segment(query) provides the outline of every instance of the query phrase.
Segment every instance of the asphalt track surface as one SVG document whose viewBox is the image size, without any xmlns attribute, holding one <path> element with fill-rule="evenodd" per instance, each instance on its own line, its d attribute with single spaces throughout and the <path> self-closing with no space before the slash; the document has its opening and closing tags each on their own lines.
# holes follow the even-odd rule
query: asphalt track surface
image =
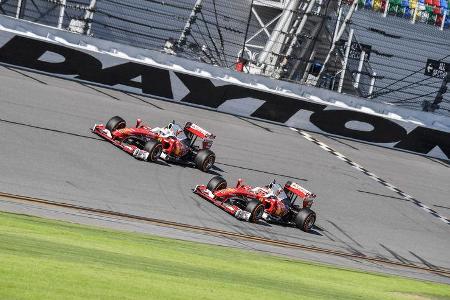
<svg viewBox="0 0 450 300">
<path fill-rule="evenodd" d="M 134 95 L 0 66 L 0 191 L 133 214 L 275 239 L 429 266 L 450 269 L 450 226 L 380 184 L 286 127 Z M 288 180 L 295 181 L 318 195 L 314 208 L 318 215 L 317 226 L 310 234 L 294 228 L 265 224 L 252 224 L 239 221 L 192 193 L 191 189 L 197 184 L 205 183 L 215 174 L 222 174 L 232 185 L 239 177 L 253 185 L 265 185 L 275 178 L 282 183 Z M 217 135 L 213 149 L 217 155 L 216 167 L 210 175 L 189 167 L 162 163 L 151 164 L 136 160 L 91 133 L 90 128 L 95 122 L 106 122 L 112 115 L 120 115 L 132 125 L 138 116 L 151 126 L 161 126 L 174 119 L 181 123 L 192 121 Z M 417 199 L 443 216 L 450 217 L 450 165 L 445 162 L 356 142 L 315 134 L 311 135 Z M 333 258 L 270 249 L 250 243 L 225 242 L 209 236 L 178 232 L 153 226 L 141 226 L 136 230 L 174 237 L 282 253 L 286 255 L 333 263 Z M 381 266 L 369 267 L 350 261 L 335 259 L 338 265 L 372 269 L 449 283 L 449 278 L 389 270 Z M 70 220 L 128 229 L 125 223 L 118 224 L 107 220 L 86 221 L 86 216 L 73 214 L 62 217 Z M 22 206 L 0 201 L 0 209 L 39 214 L 33 206 Z M 61 217 L 62 213 L 47 211 L 45 215 Z"/>
</svg>

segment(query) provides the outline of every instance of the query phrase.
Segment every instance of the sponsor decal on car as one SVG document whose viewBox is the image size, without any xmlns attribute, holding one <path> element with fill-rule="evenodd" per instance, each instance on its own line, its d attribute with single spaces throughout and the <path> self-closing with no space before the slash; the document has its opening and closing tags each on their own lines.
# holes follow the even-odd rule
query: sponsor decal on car
<svg viewBox="0 0 450 300">
<path fill-rule="evenodd" d="M 196 132 L 197 132 L 197 134 L 203 137 L 211 136 L 211 133 L 210 133 L 204 129 L 197 125 L 193 123 L 192 123 L 189 128 Z"/>
<path fill-rule="evenodd" d="M 241 210 L 238 210 L 237 212 L 236 210 L 235 217 L 241 220 L 248 221 L 250 219 L 251 213 Z"/>
<path fill-rule="evenodd" d="M 147 160 L 149 155 L 149 152 L 142 150 L 138 148 L 136 148 L 133 153 L 133 156 L 138 159 L 143 160 Z"/>
<path fill-rule="evenodd" d="M 304 198 L 310 197 L 315 195 L 313 193 L 307 190 L 301 186 L 294 182 L 290 182 L 289 186 L 288 187 L 294 192 L 299 192 L 300 196 L 301 196 Z"/>
</svg>

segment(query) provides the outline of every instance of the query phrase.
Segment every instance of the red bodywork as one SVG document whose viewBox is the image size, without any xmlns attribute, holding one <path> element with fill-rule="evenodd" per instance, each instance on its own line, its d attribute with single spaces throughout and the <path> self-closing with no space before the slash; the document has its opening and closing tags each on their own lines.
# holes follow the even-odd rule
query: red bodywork
<svg viewBox="0 0 450 300">
<path fill-rule="evenodd" d="M 152 136 L 150 132 L 146 127 L 140 128 L 126 128 L 117 130 L 111 133 L 106 128 L 104 124 L 96 124 L 92 129 L 93 132 L 126 152 L 133 155 L 136 151 L 141 150 L 137 146 L 133 145 L 127 145 L 122 143 L 123 138 L 132 134 L 136 134 L 148 136 Z"/>
<path fill-rule="evenodd" d="M 143 151 L 140 147 L 132 144 L 124 143 L 125 140 L 130 137 L 140 137 L 140 138 L 156 140 L 161 142 L 163 147 L 163 153 L 177 158 L 184 156 L 189 152 L 191 145 L 184 143 L 179 139 L 174 136 L 164 136 L 156 132 L 152 131 L 152 128 L 146 125 L 142 124 L 141 120 L 137 118 L 136 126 L 119 129 L 112 132 L 109 132 L 104 124 L 95 124 L 92 130 L 93 132 L 121 149 L 137 158 L 141 158 Z M 201 149 L 209 149 L 211 146 L 215 136 L 195 124 L 188 122 L 183 129 L 184 132 L 188 132 L 192 134 L 190 141 L 193 139 L 199 138 L 203 140 Z"/>
<path fill-rule="evenodd" d="M 282 199 L 279 195 L 273 194 L 268 186 L 262 187 L 253 187 L 249 185 L 245 185 L 241 179 L 239 179 L 235 187 L 229 187 L 212 192 L 204 185 L 198 185 L 194 190 L 194 192 L 215 205 L 221 208 L 230 214 L 238 218 L 242 208 L 228 201 L 233 198 L 238 198 L 255 199 L 259 201 L 263 204 L 265 209 L 264 212 L 271 217 L 280 218 L 285 216 L 294 208 L 300 209 L 301 208 L 293 204 L 298 196 L 302 201 L 302 208 L 310 208 L 316 195 L 308 191 L 296 183 L 291 182 L 287 182 L 283 189 L 284 193 L 288 198 L 291 203 L 286 204 L 286 198 Z"/>
</svg>

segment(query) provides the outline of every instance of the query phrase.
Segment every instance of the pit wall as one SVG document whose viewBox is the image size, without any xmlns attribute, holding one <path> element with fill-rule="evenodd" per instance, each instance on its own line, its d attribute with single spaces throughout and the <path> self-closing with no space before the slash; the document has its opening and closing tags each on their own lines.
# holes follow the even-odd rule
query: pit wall
<svg viewBox="0 0 450 300">
<path fill-rule="evenodd" d="M 33 23 L 0 15 L 0 63 L 41 72 L 68 79 L 88 82 L 112 88 L 162 99 L 210 109 L 232 114 L 264 120 L 314 132 L 328 134 L 391 148 L 448 160 L 450 156 L 450 118 L 444 116 L 396 107 L 391 105 L 371 102 L 367 100 L 322 89 L 276 80 L 261 76 L 245 74 L 165 54 L 80 35 Z"/>
</svg>

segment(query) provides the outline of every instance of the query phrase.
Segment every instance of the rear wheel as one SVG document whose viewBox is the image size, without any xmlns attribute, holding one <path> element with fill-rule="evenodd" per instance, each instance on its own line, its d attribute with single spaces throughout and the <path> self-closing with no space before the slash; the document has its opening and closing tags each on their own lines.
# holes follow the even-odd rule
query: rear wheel
<svg viewBox="0 0 450 300">
<path fill-rule="evenodd" d="M 227 187 L 227 183 L 225 179 L 223 177 L 219 176 L 215 176 L 209 181 L 206 188 L 212 192 L 214 192 L 218 190 L 224 189 Z"/>
<path fill-rule="evenodd" d="M 313 226 L 316 220 L 316 216 L 315 212 L 308 208 L 302 208 L 295 217 L 295 223 L 298 228 L 306 232 L 310 230 Z"/>
<path fill-rule="evenodd" d="M 215 153 L 208 149 L 203 149 L 198 152 L 194 160 L 196 167 L 201 170 L 205 172 L 207 172 L 213 165 L 215 161 Z"/>
<path fill-rule="evenodd" d="M 118 116 L 114 116 L 108 121 L 105 127 L 112 133 L 114 131 L 120 129 L 126 128 L 126 121 L 122 119 L 122 118 Z"/>
<path fill-rule="evenodd" d="M 147 161 L 151 162 L 155 162 L 160 156 L 163 150 L 163 146 L 162 146 L 161 142 L 154 140 L 150 140 L 148 141 L 147 141 L 143 149 L 149 153 L 149 155 L 147 159 Z"/>
<path fill-rule="evenodd" d="M 258 221 L 262 216 L 264 212 L 264 207 L 261 202 L 255 199 L 251 199 L 247 204 L 245 210 L 246 211 L 250 213 L 251 213 L 249 220 L 249 222 L 253 222 L 254 223 Z"/>
</svg>

